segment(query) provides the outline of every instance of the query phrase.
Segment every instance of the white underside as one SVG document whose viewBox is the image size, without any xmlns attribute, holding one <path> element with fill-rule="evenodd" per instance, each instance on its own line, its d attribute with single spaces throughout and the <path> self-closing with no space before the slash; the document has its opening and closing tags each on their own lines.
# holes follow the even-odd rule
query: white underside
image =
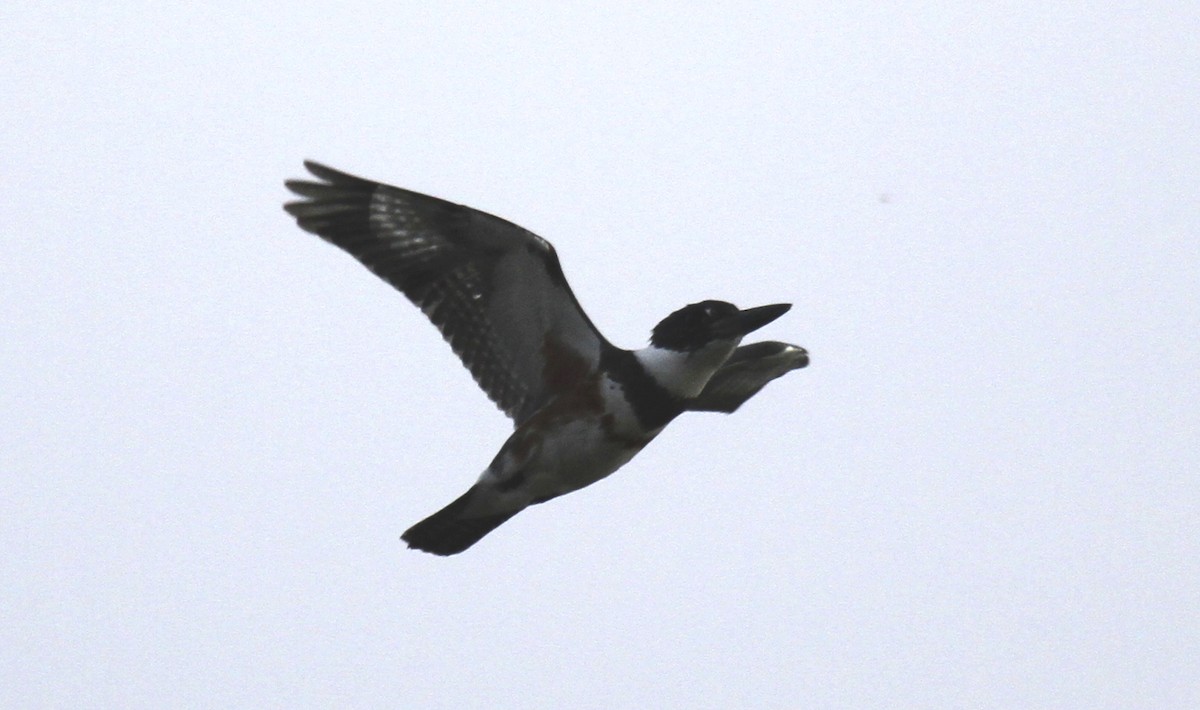
<svg viewBox="0 0 1200 710">
<path fill-rule="evenodd" d="M 643 447 L 628 443 L 639 440 L 643 445 L 658 434 L 660 430 L 649 432 L 642 430 L 619 385 L 605 378 L 601 387 L 605 402 L 604 411 L 612 415 L 611 427 L 606 429 L 593 417 L 569 420 L 543 433 L 542 443 L 521 467 L 522 484 L 504 491 L 500 482 L 509 478 L 517 463 L 501 459 L 498 471 L 490 467 L 480 476 L 479 483 L 493 488 L 485 504 L 488 512 L 503 510 L 519 510 L 538 500 L 560 496 L 587 486 L 609 475 L 631 460 Z M 520 436 L 520 429 L 512 435 Z"/>
</svg>

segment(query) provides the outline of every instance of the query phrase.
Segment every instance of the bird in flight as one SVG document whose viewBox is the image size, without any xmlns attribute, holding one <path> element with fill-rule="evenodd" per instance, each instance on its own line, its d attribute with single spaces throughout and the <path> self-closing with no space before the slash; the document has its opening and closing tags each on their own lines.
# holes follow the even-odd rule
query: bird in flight
<svg viewBox="0 0 1200 710">
<path fill-rule="evenodd" d="M 743 337 L 786 313 L 790 303 L 743 309 L 717 299 L 693 303 L 670 314 L 653 329 L 648 347 L 630 351 L 612 345 L 593 325 L 570 290 L 552 244 L 526 229 L 484 212 L 414 192 L 353 176 L 307 160 L 304 165 L 317 180 L 288 180 L 285 186 L 302 199 L 283 206 L 301 227 L 344 250 L 404 294 L 431 320 L 489 398 L 513 420 L 514 430 L 476 482 L 459 498 L 407 530 L 402 537 L 409 547 L 439 555 L 459 554 L 523 509 L 593 484 L 622 467 L 683 411 L 733 412 L 775 378 L 809 364 L 805 349 L 778 341 L 739 345 Z"/>
</svg>

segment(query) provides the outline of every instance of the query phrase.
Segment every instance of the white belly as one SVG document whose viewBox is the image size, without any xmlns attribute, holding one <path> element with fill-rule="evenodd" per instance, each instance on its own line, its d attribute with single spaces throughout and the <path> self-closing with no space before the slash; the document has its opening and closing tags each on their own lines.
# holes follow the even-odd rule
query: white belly
<svg viewBox="0 0 1200 710">
<path fill-rule="evenodd" d="M 601 389 L 604 402 L 603 411 L 592 411 L 582 418 L 563 417 L 550 406 L 544 416 L 536 415 L 514 432 L 480 479 L 512 504 L 522 506 L 550 499 L 587 486 L 609 475 L 632 459 L 659 431 L 643 432 L 616 384 L 605 380 Z"/>
</svg>

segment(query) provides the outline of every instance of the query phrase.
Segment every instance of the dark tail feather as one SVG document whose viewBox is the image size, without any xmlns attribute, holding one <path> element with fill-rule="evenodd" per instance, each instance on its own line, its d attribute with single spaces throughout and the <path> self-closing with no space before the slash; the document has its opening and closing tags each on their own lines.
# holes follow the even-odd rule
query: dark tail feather
<svg viewBox="0 0 1200 710">
<path fill-rule="evenodd" d="M 473 487 L 463 495 L 442 509 L 408 529 L 401 538 L 409 547 L 442 556 L 457 554 L 465 550 L 520 511 L 475 517 L 464 517 L 470 499 L 477 490 Z"/>
</svg>

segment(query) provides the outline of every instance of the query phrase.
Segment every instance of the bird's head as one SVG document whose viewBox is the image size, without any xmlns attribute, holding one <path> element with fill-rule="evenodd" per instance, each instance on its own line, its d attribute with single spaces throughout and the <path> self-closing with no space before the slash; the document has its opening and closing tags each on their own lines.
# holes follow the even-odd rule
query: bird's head
<svg viewBox="0 0 1200 710">
<path fill-rule="evenodd" d="M 730 350 L 747 334 L 767 324 L 781 316 L 791 308 L 791 304 L 776 304 L 741 310 L 729 302 L 708 300 L 683 307 L 662 320 L 653 330 L 650 344 L 656 348 L 685 353 L 699 352 L 713 346 L 727 345 Z"/>
<path fill-rule="evenodd" d="M 728 359 L 744 336 L 778 318 L 790 309 L 791 304 L 775 304 L 742 310 L 728 302 L 708 300 L 683 307 L 662 320 L 652 331 L 649 347 L 639 352 L 639 358 L 650 373 L 659 383 L 678 396 L 691 397 L 696 395 L 716 370 Z"/>
</svg>

